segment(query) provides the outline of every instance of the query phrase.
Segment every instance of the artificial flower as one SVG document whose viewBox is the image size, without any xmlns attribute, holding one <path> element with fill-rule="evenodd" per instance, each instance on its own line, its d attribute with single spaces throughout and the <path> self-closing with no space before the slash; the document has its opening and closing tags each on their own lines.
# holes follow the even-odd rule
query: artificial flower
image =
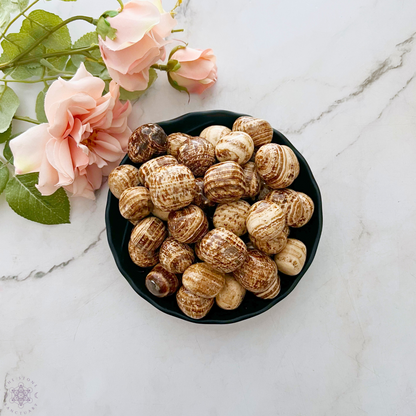
<svg viewBox="0 0 416 416">
<path fill-rule="evenodd" d="M 128 91 L 137 91 L 144 90 L 148 87 L 150 66 L 160 60 L 164 60 L 166 55 L 165 46 L 168 42 L 165 38 L 169 36 L 177 21 L 168 13 L 163 11 L 159 0 L 153 1 L 133 1 L 126 4 L 121 12 L 114 17 L 107 19 L 111 26 L 117 30 L 115 39 L 111 40 L 108 36 L 105 41 L 100 35 L 99 39 L 100 51 L 111 78 Z"/>
<path fill-rule="evenodd" d="M 109 92 L 102 96 L 106 84 L 103 80 L 90 74 L 82 63 L 73 78 L 67 82 L 60 78 L 52 83 L 45 97 L 45 112 L 48 122 L 31 128 L 12 140 L 10 145 L 14 158 L 16 174 L 39 172 L 39 181 L 37 187 L 42 195 L 51 195 L 61 186 L 74 195 L 95 199 L 94 190 L 100 188 L 103 175 L 107 176 L 125 154 L 131 131 L 127 125 L 127 118 L 131 111 L 131 102 L 121 103 L 119 99 L 119 86 L 112 81 L 109 87 Z"/>
<path fill-rule="evenodd" d="M 208 88 L 214 85 L 217 79 L 217 73 L 216 58 L 211 49 L 200 50 L 200 49 L 184 48 L 180 48 L 171 55 L 170 59 L 177 60 L 181 66 L 176 72 L 170 72 L 169 76 L 181 86 L 186 88 L 189 93 L 196 93 L 200 94 Z"/>
</svg>

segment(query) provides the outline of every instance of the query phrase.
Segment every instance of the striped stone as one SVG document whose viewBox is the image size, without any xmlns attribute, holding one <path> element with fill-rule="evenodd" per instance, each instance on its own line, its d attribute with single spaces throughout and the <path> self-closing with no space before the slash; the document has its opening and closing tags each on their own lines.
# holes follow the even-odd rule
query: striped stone
<svg viewBox="0 0 416 416">
<path fill-rule="evenodd" d="M 272 284 L 268 289 L 263 292 L 257 293 L 256 294 L 257 297 L 264 299 L 273 299 L 279 295 L 281 288 L 280 277 L 277 275 Z"/>
<path fill-rule="evenodd" d="M 213 223 L 215 228 L 224 228 L 232 232 L 238 236 L 245 234 L 247 232 L 246 221 L 247 216 L 250 209 L 250 205 L 248 202 L 241 200 L 223 204 L 219 204 L 216 209 L 213 218 Z"/>
<path fill-rule="evenodd" d="M 167 234 L 166 227 L 163 222 L 159 219 L 155 217 L 147 217 L 139 222 L 132 231 L 130 239 L 130 244 L 143 254 L 146 254 L 157 250 L 164 240 Z"/>
<path fill-rule="evenodd" d="M 204 298 L 199 296 L 192 293 L 182 286 L 177 292 L 176 297 L 177 303 L 182 312 L 186 315 L 194 319 L 200 319 L 207 315 L 214 303 L 214 298 Z"/>
<path fill-rule="evenodd" d="M 227 161 L 233 161 L 241 165 L 247 163 L 250 159 L 254 150 L 254 144 L 252 139 L 247 133 L 243 132 L 235 131 L 223 136 L 217 143 L 215 147 L 215 154 L 217 158 L 220 162 Z"/>
<path fill-rule="evenodd" d="M 231 131 L 228 127 L 219 125 L 213 125 L 206 128 L 200 133 L 200 137 L 202 137 L 209 141 L 214 147 L 216 146 L 220 138 L 227 134 L 231 132 Z"/>
<path fill-rule="evenodd" d="M 127 219 L 133 222 L 137 222 L 142 219 L 149 215 L 153 208 L 153 204 L 151 201 L 149 191 L 145 187 L 141 186 L 127 188 L 121 195 L 119 201 L 119 209 L 122 216 Z"/>
<path fill-rule="evenodd" d="M 231 274 L 225 274 L 225 284 L 221 290 L 216 297 L 216 302 L 219 307 L 226 310 L 233 310 L 239 307 L 245 297 L 246 291 L 234 278 Z"/>
<path fill-rule="evenodd" d="M 246 223 L 249 234 L 259 240 L 273 240 L 282 232 L 285 226 L 285 215 L 281 208 L 275 203 L 262 200 L 252 205 L 247 216 Z"/>
<path fill-rule="evenodd" d="M 200 137 L 193 137 L 187 141 L 184 145 L 179 148 L 178 153 L 178 162 L 188 167 L 195 176 L 203 176 L 209 167 L 216 162 L 215 155 L 215 148 L 210 142 Z"/>
<path fill-rule="evenodd" d="M 233 233 L 223 228 L 218 228 L 207 233 L 202 240 L 197 243 L 195 247 L 195 252 L 198 257 L 213 267 L 214 269 L 223 273 L 230 273 L 242 265 L 247 255 L 247 250 L 243 241 Z"/>
<path fill-rule="evenodd" d="M 167 137 L 163 129 L 159 125 L 150 123 L 151 124 L 145 124 L 137 128 L 130 136 L 128 144 L 128 153 L 130 160 L 136 163 L 143 163 L 149 160 L 154 156 L 161 155 L 166 153 L 167 143 Z"/>
<path fill-rule="evenodd" d="M 135 246 L 130 239 L 128 246 L 129 255 L 131 259 L 137 266 L 145 268 L 152 267 L 158 263 L 159 259 L 159 251 L 142 252 L 139 247 Z"/>
<path fill-rule="evenodd" d="M 267 239 L 265 240 L 257 239 L 251 235 L 249 235 L 250 240 L 254 247 L 268 255 L 276 254 L 282 251 L 285 247 L 287 243 L 287 238 L 284 232 L 281 232 L 278 236 L 273 239 Z"/>
<path fill-rule="evenodd" d="M 167 136 L 167 154 L 177 158 L 179 149 L 182 146 L 190 139 L 192 139 L 192 136 L 183 133 L 177 132 L 179 133 L 173 133 Z"/>
<path fill-rule="evenodd" d="M 193 251 L 187 244 L 179 242 L 172 237 L 168 237 L 162 244 L 160 248 L 159 259 L 160 262 L 164 268 L 173 273 L 182 274 L 187 268 L 193 264 L 195 260 L 195 256 Z"/>
<path fill-rule="evenodd" d="M 273 137 L 273 130 L 271 126 L 267 121 L 257 118 L 246 116 L 244 116 L 239 118 L 234 122 L 232 131 L 242 131 L 250 135 L 253 140 L 255 147 L 259 147 L 271 142 Z"/>
<path fill-rule="evenodd" d="M 257 250 L 248 250 L 246 259 L 242 266 L 237 269 L 232 273 L 234 277 L 245 289 L 254 293 L 261 293 L 268 289 L 272 284 L 277 275 L 277 267 L 275 262 L 265 254 Z"/>
<path fill-rule="evenodd" d="M 246 186 L 246 190 L 242 197 L 243 198 L 254 198 L 260 193 L 261 185 L 261 181 L 260 177 L 258 173 L 254 162 L 249 162 L 243 166 L 243 172 Z"/>
<path fill-rule="evenodd" d="M 142 165 L 139 169 L 139 177 L 141 182 L 145 187 L 149 188 L 148 180 L 149 176 L 160 167 L 165 166 L 177 165 L 178 161 L 172 156 L 168 155 L 164 155 L 150 160 Z"/>
<path fill-rule="evenodd" d="M 196 186 L 196 193 L 193 202 L 193 204 L 198 206 L 199 207 L 204 210 L 208 208 L 209 207 L 215 206 L 215 203 L 207 198 L 204 193 L 204 179 L 203 177 L 195 178 Z"/>
<path fill-rule="evenodd" d="M 209 230 L 209 226 L 207 218 L 204 212 L 200 208 L 195 205 L 190 205 L 177 211 L 173 211 L 169 214 L 168 221 L 168 228 L 171 235 L 173 237 L 180 242 L 189 244 L 198 242 Z"/>
<path fill-rule="evenodd" d="M 256 154 L 255 161 L 258 173 L 268 186 L 274 189 L 285 188 L 291 185 L 297 177 L 299 173 L 299 163 L 295 154 L 289 147 L 283 145 L 279 145 L 275 143 L 271 143 L 261 147 Z"/>
<path fill-rule="evenodd" d="M 297 222 L 290 226 L 298 228 L 303 226 L 309 222 L 314 212 L 314 204 L 312 199 L 307 195 L 301 192 L 298 192 L 298 196 L 301 201 L 302 205 L 302 214 L 298 220 Z"/>
<path fill-rule="evenodd" d="M 190 204 L 194 198 L 196 191 L 195 179 L 191 171 L 186 166 L 180 165 L 173 165 L 171 166 L 164 166 L 158 169 L 151 174 L 148 179 L 150 195 L 154 205 L 163 211 L 173 211 L 184 207 Z"/>
<path fill-rule="evenodd" d="M 110 190 L 116 198 L 120 198 L 123 191 L 131 187 L 137 186 L 141 183 L 140 181 L 139 172 L 137 168 L 131 165 L 122 165 L 116 167 L 110 174 L 108 178 L 108 182 Z"/>
<path fill-rule="evenodd" d="M 171 295 L 175 293 L 179 286 L 179 282 L 177 276 L 164 268 L 161 264 L 157 264 L 146 277 L 145 282 L 146 287 L 154 296 L 161 297 L 165 297 Z"/>
<path fill-rule="evenodd" d="M 294 276 L 300 273 L 305 263 L 307 251 L 306 247 L 302 241 L 296 239 L 289 238 L 286 246 L 280 253 L 276 254 L 274 258 L 278 268 L 278 270 L 285 274 L 290 276 Z"/>
<path fill-rule="evenodd" d="M 294 226 L 291 224 L 296 224 L 302 216 L 303 211 L 303 207 L 301 199 L 299 197 L 297 192 L 291 189 L 286 188 L 282 189 L 275 190 L 268 194 L 265 199 L 266 201 L 273 202 L 281 208 L 285 214 L 286 220 L 289 226 Z"/>
<path fill-rule="evenodd" d="M 225 275 L 222 273 L 215 270 L 209 265 L 206 263 L 196 263 L 187 268 L 183 274 L 182 279 L 182 283 L 185 288 L 194 294 L 206 298 L 214 298 L 221 290 L 225 283 Z"/>
<path fill-rule="evenodd" d="M 211 166 L 204 175 L 204 195 L 210 200 L 216 203 L 223 203 L 232 202 L 240 199 L 246 190 L 244 173 L 242 167 L 234 161 L 225 161 Z"/>
</svg>

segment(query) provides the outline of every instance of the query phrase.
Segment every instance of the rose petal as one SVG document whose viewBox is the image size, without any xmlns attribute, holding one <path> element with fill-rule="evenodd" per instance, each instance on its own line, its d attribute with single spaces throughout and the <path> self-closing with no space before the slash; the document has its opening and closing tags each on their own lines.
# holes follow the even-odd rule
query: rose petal
<svg viewBox="0 0 416 416">
<path fill-rule="evenodd" d="M 89 163 L 89 159 L 88 155 L 84 152 L 82 148 L 78 146 L 76 141 L 73 138 L 69 139 L 69 146 L 71 154 L 72 160 L 73 169 L 80 168 L 85 168 L 87 167 Z"/>
<path fill-rule="evenodd" d="M 177 24 L 177 21 L 169 14 L 171 13 L 165 13 L 160 16 L 160 22 L 152 28 L 152 33 L 157 37 L 159 37 L 159 39 L 168 37 L 171 33 L 171 32 Z"/>
<path fill-rule="evenodd" d="M 107 18 L 108 21 L 113 28 L 117 30 L 116 38 L 113 40 L 107 37 L 106 40 L 99 39 L 107 48 L 115 51 L 119 51 L 132 45 L 140 40 L 153 27 L 160 22 L 160 13 L 157 7 L 153 4 L 147 1 L 136 1 L 134 2 L 130 2 L 125 5 L 123 11 L 113 18 Z"/>
<path fill-rule="evenodd" d="M 95 196 L 92 188 L 87 179 L 86 175 L 79 175 L 78 172 L 73 183 L 64 187 L 68 192 L 72 193 L 72 196 L 78 196 L 87 198 L 93 200 L 95 200 Z"/>
<path fill-rule="evenodd" d="M 60 78 L 51 85 L 46 94 L 45 99 L 45 112 L 49 122 L 51 123 L 50 116 L 53 116 L 53 112 L 51 115 L 51 108 L 57 105 L 55 104 L 74 97 L 73 96 L 79 93 L 92 97 L 93 101 L 100 98 L 105 87 L 105 83 L 102 79 L 95 77 L 86 70 L 84 64 L 82 63 L 74 76 L 71 80 L 67 81 Z"/>
<path fill-rule="evenodd" d="M 104 132 L 99 132 L 97 135 L 97 140 L 95 141 L 94 152 L 99 156 L 103 158 L 104 160 L 112 162 L 118 159 L 120 155 L 124 153 L 119 141 L 115 138 L 108 134 Z"/>
<path fill-rule="evenodd" d="M 59 177 L 58 185 L 61 186 L 70 184 L 74 179 L 74 169 L 72 163 L 71 152 L 70 154 L 68 139 L 61 140 L 54 140 L 47 143 L 46 150 L 46 155 L 50 164 L 55 168 L 58 173 Z"/>
<path fill-rule="evenodd" d="M 149 70 L 144 70 L 138 73 L 127 74 L 123 74 L 108 67 L 108 71 L 112 79 L 119 84 L 128 91 L 141 91 L 146 89 L 148 85 L 149 79 Z"/>
<path fill-rule="evenodd" d="M 207 78 L 209 74 L 212 70 L 214 68 L 215 64 L 210 61 L 204 59 L 200 59 L 192 62 L 187 62 L 181 63 L 181 66 L 177 72 L 176 70 L 176 74 L 189 79 L 197 80 L 201 80 Z"/>
<path fill-rule="evenodd" d="M 198 60 L 200 58 L 204 51 L 200 49 L 195 49 L 187 47 L 186 48 L 182 48 L 177 50 L 172 56 L 171 59 L 175 59 L 181 62 L 189 62 Z"/>
<path fill-rule="evenodd" d="M 113 51 L 101 45 L 101 50 L 107 66 L 124 74 L 126 74 L 134 69 L 136 73 L 156 62 L 160 56 L 160 45 L 150 35 L 145 35 L 141 40 L 127 48 L 117 51 Z M 135 68 L 140 64 L 140 68 Z"/>
<path fill-rule="evenodd" d="M 86 169 L 86 173 L 87 179 L 92 188 L 92 189 L 96 190 L 100 188 L 102 184 L 102 174 L 101 170 L 98 166 L 94 164 L 95 165 L 91 165 Z"/>
<path fill-rule="evenodd" d="M 16 174 L 23 174 L 31 172 L 39 172 L 43 159 L 46 145 L 49 140 L 53 140 L 48 132 L 48 124 L 44 123 L 31 128 L 10 141 L 10 148 L 13 154 Z"/>
<path fill-rule="evenodd" d="M 59 187 L 57 185 L 59 178 L 57 171 L 52 166 L 47 159 L 46 154 L 44 156 L 40 170 L 38 183 L 36 186 L 40 193 L 45 196 L 53 194 Z"/>
<path fill-rule="evenodd" d="M 175 73 L 171 73 L 171 75 L 172 79 L 176 81 L 179 85 L 184 87 L 187 88 L 188 92 L 191 93 L 195 93 L 200 94 L 210 87 L 216 82 L 212 81 L 208 81 L 210 82 L 204 84 L 199 81 L 193 80 L 188 79 L 180 76 Z"/>
</svg>

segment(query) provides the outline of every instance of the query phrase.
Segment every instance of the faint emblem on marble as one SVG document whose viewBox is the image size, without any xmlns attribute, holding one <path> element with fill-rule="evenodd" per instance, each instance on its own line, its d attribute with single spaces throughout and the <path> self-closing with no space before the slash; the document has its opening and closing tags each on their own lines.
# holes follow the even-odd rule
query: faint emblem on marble
<svg viewBox="0 0 416 416">
<path fill-rule="evenodd" d="M 38 393 L 37 383 L 30 378 L 18 375 L 20 376 L 8 377 L 7 376 L 5 385 L 6 389 L 5 404 L 5 408 L 13 414 L 22 415 L 30 414 L 35 411 L 37 407 Z"/>
<path fill-rule="evenodd" d="M 10 402 L 18 404 L 19 408 L 23 408 L 25 404 L 32 403 L 33 403 L 33 399 L 31 396 L 32 392 L 33 394 L 33 389 L 30 387 L 25 387 L 24 383 L 20 382 L 16 388 L 10 388 L 9 392 L 11 396 L 10 398 Z"/>
</svg>

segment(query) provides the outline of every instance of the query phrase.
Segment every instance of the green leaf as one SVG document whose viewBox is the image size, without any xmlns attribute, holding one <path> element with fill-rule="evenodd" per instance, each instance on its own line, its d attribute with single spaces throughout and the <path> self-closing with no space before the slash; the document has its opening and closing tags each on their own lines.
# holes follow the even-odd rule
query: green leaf
<svg viewBox="0 0 416 416">
<path fill-rule="evenodd" d="M 0 143 L 3 143 L 10 139 L 12 130 L 12 122 L 9 127 L 5 132 L 1 133 L 0 134 Z"/>
<path fill-rule="evenodd" d="M 11 151 L 9 143 L 10 143 L 10 140 L 6 142 L 3 152 L 3 155 L 8 162 L 12 164 L 14 163 L 13 155 Z M 12 138 L 18 136 L 16 135 L 17 136 L 12 136 Z"/>
<path fill-rule="evenodd" d="M 50 64 L 60 72 L 61 71 L 65 69 L 69 56 L 67 55 L 65 56 L 61 56 L 49 58 L 47 60 L 43 60 Z M 46 66 L 45 70 L 46 70 L 45 74 L 49 76 L 57 76 L 58 72 L 53 69 L 47 67 L 49 66 L 43 65 Z M 50 50 L 48 50 L 48 52 L 53 52 Z"/>
<path fill-rule="evenodd" d="M 157 73 L 155 69 L 151 68 L 150 67 L 149 74 L 149 81 L 148 85 L 146 89 L 141 91 L 128 91 L 120 87 L 120 99 L 123 100 L 129 100 L 133 101 L 136 100 L 142 96 L 150 87 L 155 81 L 157 78 Z"/>
<path fill-rule="evenodd" d="M 19 99 L 12 89 L 3 85 L 0 88 L 0 133 L 5 132 L 9 127 L 11 123 L 13 117 L 16 111 L 20 104 Z"/>
<path fill-rule="evenodd" d="M 38 39 L 43 36 L 53 28 L 62 22 L 62 19 L 58 16 L 52 13 L 41 10 L 33 10 L 28 16 L 28 18 L 23 21 L 20 33 L 29 35 L 34 39 Z M 71 45 L 71 40 L 68 27 L 64 26 L 53 33 L 45 39 L 41 43 L 45 48 L 54 51 L 69 49 Z"/>
<path fill-rule="evenodd" d="M 95 50 L 93 50 L 88 53 L 89 56 L 79 55 L 73 55 L 71 59 L 74 65 L 78 68 L 82 61 L 85 65 L 85 66 L 88 71 L 94 75 L 100 75 L 103 70 L 105 69 L 105 65 L 102 59 L 99 49 L 98 48 Z M 98 34 L 94 31 L 86 34 L 80 38 L 74 43 L 73 47 L 74 49 L 93 46 L 91 45 L 98 44 Z M 94 62 L 98 60 L 101 63 Z"/>
<path fill-rule="evenodd" d="M 119 13 L 118 11 L 114 10 L 109 10 L 105 12 L 101 15 L 104 17 L 114 17 L 118 15 Z"/>
<path fill-rule="evenodd" d="M 28 5 L 28 0 L 0 0 L 0 27 L 3 31 L 7 25 L 10 21 L 11 15 L 19 11 L 23 11 Z"/>
<path fill-rule="evenodd" d="M 19 33 L 14 33 L 8 34 L 1 44 L 3 52 L 0 58 L 0 63 L 5 63 L 10 61 L 32 46 L 40 38 L 47 34 L 54 27 L 63 21 L 58 15 L 41 10 L 33 10 L 23 22 Z M 65 26 L 52 33 L 30 52 L 24 58 L 40 57 L 46 53 L 69 49 L 71 45 L 71 40 L 68 28 L 69 27 Z M 42 76 L 44 69 L 38 61 L 33 63 L 22 65 L 4 70 L 5 75 L 9 75 L 16 80 L 21 80 L 37 76 Z M 65 66 L 68 59 L 67 55 L 62 57 L 49 58 L 49 62 L 55 67 L 62 70 Z M 47 74 L 56 75 L 56 71 L 47 70 Z"/>
<path fill-rule="evenodd" d="M 72 58 L 70 58 L 66 64 L 65 71 L 71 72 L 75 73 L 76 72 L 78 68 L 73 62 Z"/>
<path fill-rule="evenodd" d="M 174 59 L 169 59 L 169 60 L 166 65 L 167 69 L 166 67 L 167 72 L 174 72 L 178 70 L 181 66 L 179 62 L 180 61 L 178 61 Z"/>
<path fill-rule="evenodd" d="M 11 6 L 9 1 L 3 1 L 1 2 L 0 15 L 0 30 L 3 31 L 10 21 L 11 16 Z"/>
<path fill-rule="evenodd" d="M 169 72 L 167 73 L 168 79 L 168 80 L 171 86 L 175 89 L 181 92 L 183 91 L 187 93 L 188 95 L 189 98 L 190 96 L 190 95 L 186 87 L 181 86 L 176 82 L 178 81 L 173 80 L 170 76 Z"/>
<path fill-rule="evenodd" d="M 49 196 L 42 196 L 35 186 L 38 181 L 39 173 L 30 173 L 23 175 L 18 175 L 8 181 L 5 192 L 7 201 L 12 209 L 18 214 L 27 219 L 44 224 L 56 224 L 69 223 L 70 203 L 67 195 L 64 189 L 60 188 L 53 194 Z"/>
<path fill-rule="evenodd" d="M 29 0 L 17 0 L 18 7 L 20 12 L 24 10 L 28 6 L 29 2 Z"/>
<path fill-rule="evenodd" d="M 114 40 L 116 36 L 116 29 L 112 28 L 110 24 L 107 19 L 103 16 L 101 16 L 98 20 L 96 30 L 99 35 L 105 40 L 107 36 L 112 40 Z"/>
<path fill-rule="evenodd" d="M 41 91 L 39 93 L 36 100 L 36 104 L 35 108 L 37 119 L 39 122 L 43 123 L 47 123 L 48 121 L 45 113 L 44 104 L 46 93 L 49 87 L 50 86 L 45 86 L 45 88 Z"/>
<path fill-rule="evenodd" d="M 0 57 L 0 63 L 5 63 L 10 61 L 20 54 L 25 49 L 35 41 L 31 36 L 18 33 L 13 33 L 8 35 L 7 34 L 7 39 L 4 39 L 1 44 L 3 51 L 2 55 Z M 33 76 L 39 76 L 43 73 L 39 63 L 31 63 L 31 64 L 14 67 L 3 70 L 4 74 L 12 77 L 12 78 L 20 80 L 29 78 Z M 29 57 L 36 56 L 42 53 L 43 49 L 40 45 L 27 55 Z"/>
<path fill-rule="evenodd" d="M 8 167 L 0 162 L 0 194 L 2 193 L 6 186 L 9 179 L 9 172 Z"/>
</svg>

